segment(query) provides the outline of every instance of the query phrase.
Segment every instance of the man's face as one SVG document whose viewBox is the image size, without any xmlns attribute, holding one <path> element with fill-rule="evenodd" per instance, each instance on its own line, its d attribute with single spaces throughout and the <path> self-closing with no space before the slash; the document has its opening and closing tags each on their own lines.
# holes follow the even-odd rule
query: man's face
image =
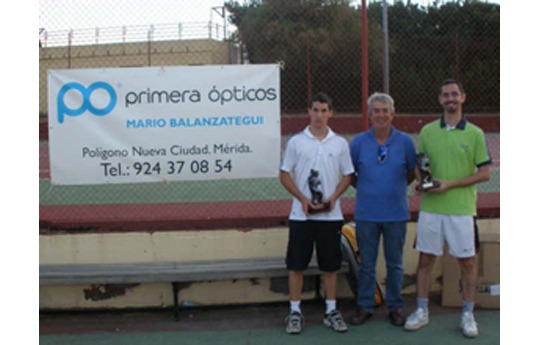
<svg viewBox="0 0 540 345">
<path fill-rule="evenodd" d="M 370 115 L 371 123 L 374 129 L 387 129 L 392 126 L 392 122 L 394 115 L 391 108 L 390 104 L 378 100 L 373 102 L 369 116 Z"/>
<path fill-rule="evenodd" d="M 308 113 L 310 118 L 310 123 L 312 126 L 321 127 L 326 126 L 330 117 L 332 117 L 333 112 L 329 109 L 329 105 L 327 103 L 313 102 L 312 106 L 308 109 Z"/>
<path fill-rule="evenodd" d="M 466 98 L 466 94 L 461 92 L 457 84 L 447 84 L 442 87 L 441 92 L 439 96 L 439 101 L 446 113 L 450 114 L 454 114 L 458 112 L 462 108 L 462 104 L 464 103 Z"/>
</svg>

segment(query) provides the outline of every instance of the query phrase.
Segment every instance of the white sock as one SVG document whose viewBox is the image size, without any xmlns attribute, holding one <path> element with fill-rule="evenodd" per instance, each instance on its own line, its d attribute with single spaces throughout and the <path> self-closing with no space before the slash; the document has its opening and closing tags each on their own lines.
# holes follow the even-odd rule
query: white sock
<svg viewBox="0 0 540 345">
<path fill-rule="evenodd" d="M 301 301 L 292 301 L 291 299 L 290 304 L 290 312 L 296 312 L 301 313 L 300 305 Z"/>
<path fill-rule="evenodd" d="M 422 309 L 427 312 L 428 312 L 428 308 L 429 300 L 428 298 L 422 298 L 418 297 L 417 300 L 417 304 L 418 308 Z"/>
<path fill-rule="evenodd" d="M 326 312 L 324 313 L 328 314 L 332 311 L 336 309 L 336 300 L 326 300 Z"/>
</svg>

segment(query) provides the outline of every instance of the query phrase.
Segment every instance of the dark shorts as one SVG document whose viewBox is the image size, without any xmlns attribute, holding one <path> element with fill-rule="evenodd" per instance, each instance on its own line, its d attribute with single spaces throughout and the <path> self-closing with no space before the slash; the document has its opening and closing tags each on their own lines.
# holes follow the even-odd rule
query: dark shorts
<svg viewBox="0 0 540 345">
<path fill-rule="evenodd" d="M 315 243 L 319 270 L 326 272 L 334 272 L 340 269 L 342 260 L 341 249 L 341 230 L 343 225 L 343 221 L 290 221 L 289 230 L 289 235 L 286 259 L 287 269 L 293 271 L 302 271 L 306 269 L 312 257 Z"/>
</svg>

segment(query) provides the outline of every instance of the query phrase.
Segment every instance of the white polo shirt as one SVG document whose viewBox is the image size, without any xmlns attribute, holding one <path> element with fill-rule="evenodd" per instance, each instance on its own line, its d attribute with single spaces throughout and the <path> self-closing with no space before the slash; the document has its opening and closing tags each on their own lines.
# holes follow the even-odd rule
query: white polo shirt
<svg viewBox="0 0 540 345">
<path fill-rule="evenodd" d="M 348 142 L 342 137 L 333 132 L 330 128 L 326 137 L 321 141 L 312 135 L 308 126 L 304 130 L 289 139 L 282 158 L 281 170 L 289 173 L 298 189 L 310 200 L 311 194 L 308 183 L 311 169 L 318 170 L 321 183 L 320 188 L 323 194 L 323 201 L 327 200 L 334 192 L 342 177 L 354 173 L 354 168 L 351 160 Z M 307 216 L 303 212 L 301 202 L 294 197 L 289 220 L 343 220 L 343 216 L 339 198 L 336 202 L 334 209 L 330 212 L 325 212 Z"/>
</svg>

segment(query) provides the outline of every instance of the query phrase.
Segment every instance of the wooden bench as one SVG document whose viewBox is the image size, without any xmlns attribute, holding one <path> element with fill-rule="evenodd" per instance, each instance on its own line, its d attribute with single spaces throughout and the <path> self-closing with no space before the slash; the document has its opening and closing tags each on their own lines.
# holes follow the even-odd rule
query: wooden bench
<svg viewBox="0 0 540 345">
<path fill-rule="evenodd" d="M 141 283 L 172 283 L 174 304 L 173 308 L 175 320 L 179 320 L 180 311 L 178 298 L 180 283 L 204 281 L 233 280 L 239 279 L 260 278 L 287 277 L 288 273 L 283 256 L 278 258 L 256 258 L 214 261 L 186 262 L 140 263 L 116 264 L 74 264 L 40 265 L 40 285 L 106 284 Z M 304 273 L 306 276 L 317 275 L 316 291 L 318 295 L 320 288 L 320 276 L 322 272 L 318 270 L 316 261 L 312 260 L 308 268 Z M 349 264 L 344 260 L 339 272 L 349 272 Z"/>
</svg>

